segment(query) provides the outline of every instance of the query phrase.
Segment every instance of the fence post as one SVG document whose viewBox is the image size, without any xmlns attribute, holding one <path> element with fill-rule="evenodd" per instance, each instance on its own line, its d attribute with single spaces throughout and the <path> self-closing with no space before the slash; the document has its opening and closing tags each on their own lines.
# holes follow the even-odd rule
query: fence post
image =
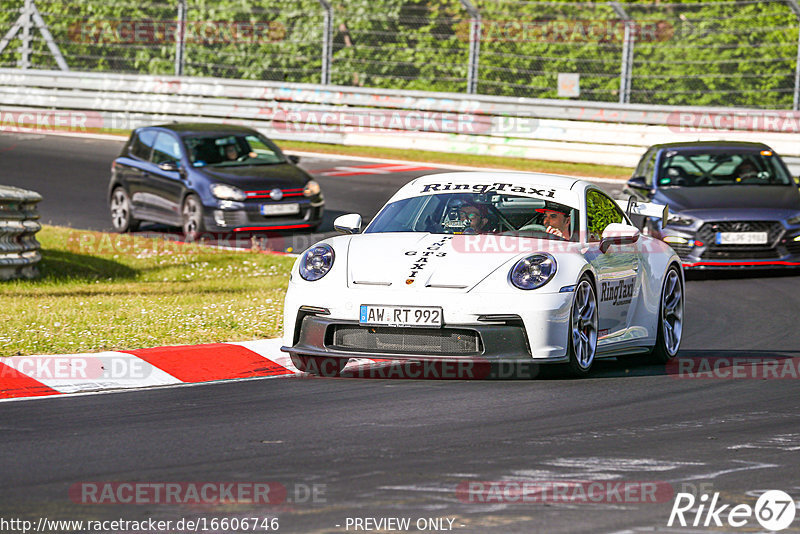
<svg viewBox="0 0 800 534">
<path fill-rule="evenodd" d="M 177 24 L 175 62 L 174 68 L 175 76 L 182 76 L 184 73 L 185 59 L 185 54 L 187 11 L 187 0 L 178 0 L 177 15 Z"/>
<path fill-rule="evenodd" d="M 799 30 L 798 37 L 798 41 L 796 63 L 795 75 L 793 93 L 793 104 L 792 108 L 794 112 L 800 110 L 800 28 L 797 29 Z M 787 0 L 788 4 L 800 23 L 800 6 L 796 0 Z"/>
<path fill-rule="evenodd" d="M 467 11 L 470 17 L 470 34 L 468 64 L 467 79 L 467 94 L 475 94 L 477 91 L 480 46 L 481 32 L 481 16 L 479 10 L 468 0 L 461 0 L 462 5 Z"/>
<path fill-rule="evenodd" d="M 632 79 L 633 61 L 633 50 L 635 37 L 632 26 L 632 20 L 619 2 L 609 2 L 609 4 L 614 11 L 624 22 L 624 30 L 621 71 L 620 76 L 619 104 L 625 104 L 630 103 L 630 96 Z"/>
<path fill-rule="evenodd" d="M 331 3 L 327 0 L 318 0 L 324 10 L 323 21 L 322 54 L 321 79 L 322 85 L 329 85 L 330 81 L 332 54 L 333 24 L 333 9 Z"/>
</svg>

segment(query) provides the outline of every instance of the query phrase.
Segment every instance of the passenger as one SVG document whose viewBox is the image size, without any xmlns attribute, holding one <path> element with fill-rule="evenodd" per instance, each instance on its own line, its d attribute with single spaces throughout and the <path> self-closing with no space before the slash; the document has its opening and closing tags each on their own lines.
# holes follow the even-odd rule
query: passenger
<svg viewBox="0 0 800 534">
<path fill-rule="evenodd" d="M 543 223 L 546 232 L 567 240 L 571 240 L 571 230 L 570 232 L 571 219 L 568 208 L 548 207 L 535 210 L 543 215 Z"/>
</svg>

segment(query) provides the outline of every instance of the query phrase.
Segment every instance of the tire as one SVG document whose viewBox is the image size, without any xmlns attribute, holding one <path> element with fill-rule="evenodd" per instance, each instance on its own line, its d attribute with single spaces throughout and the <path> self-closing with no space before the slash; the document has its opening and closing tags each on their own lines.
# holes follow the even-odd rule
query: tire
<svg viewBox="0 0 800 534">
<path fill-rule="evenodd" d="M 109 202 L 109 206 L 112 224 L 115 231 L 121 233 L 135 231 L 139 228 L 140 221 L 132 217 L 131 200 L 126 190 L 122 187 L 117 187 L 113 190 Z"/>
<path fill-rule="evenodd" d="M 657 339 L 650 356 L 651 361 L 657 363 L 666 363 L 676 356 L 680 346 L 682 331 L 684 307 L 684 298 L 683 283 L 678 270 L 674 265 L 669 268 L 665 277 L 661 293 L 659 311 L 657 331 Z"/>
<path fill-rule="evenodd" d="M 573 303 L 570 312 L 568 348 L 569 360 L 568 366 L 573 376 L 582 377 L 589 375 L 596 356 L 598 331 L 598 308 L 595 288 L 590 279 L 585 276 L 579 280 L 574 293 Z"/>
<path fill-rule="evenodd" d="M 181 211 L 182 221 L 182 230 L 186 238 L 191 241 L 198 239 L 205 231 L 205 227 L 203 221 L 203 207 L 199 198 L 192 194 L 187 196 L 184 200 Z"/>
<path fill-rule="evenodd" d="M 328 377 L 339 377 L 344 368 L 349 360 L 346 358 L 332 358 L 317 356 L 311 356 L 292 354 L 291 361 L 298 370 L 317 376 Z"/>
</svg>

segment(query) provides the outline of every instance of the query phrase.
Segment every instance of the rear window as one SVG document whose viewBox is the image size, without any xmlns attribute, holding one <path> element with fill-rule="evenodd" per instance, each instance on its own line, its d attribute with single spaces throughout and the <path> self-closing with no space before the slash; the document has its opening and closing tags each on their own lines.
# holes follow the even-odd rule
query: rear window
<svg viewBox="0 0 800 534">
<path fill-rule="evenodd" d="M 131 144 L 130 153 L 134 157 L 145 160 L 149 160 L 156 137 L 157 131 L 153 130 L 142 130 L 136 134 L 136 136 Z"/>
</svg>

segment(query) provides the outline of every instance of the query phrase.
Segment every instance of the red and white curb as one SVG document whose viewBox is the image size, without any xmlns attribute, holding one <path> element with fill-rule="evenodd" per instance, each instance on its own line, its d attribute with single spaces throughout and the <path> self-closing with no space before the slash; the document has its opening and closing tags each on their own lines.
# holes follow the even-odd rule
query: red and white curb
<svg viewBox="0 0 800 534">
<path fill-rule="evenodd" d="M 109 351 L 96 353 L 61 355 L 19 356 L 0 358 L 0 401 L 24 398 L 165 386 L 262 377 L 289 377 L 299 374 L 287 354 L 280 351 L 281 338 L 245 342 L 163 347 L 125 351 Z"/>
</svg>

